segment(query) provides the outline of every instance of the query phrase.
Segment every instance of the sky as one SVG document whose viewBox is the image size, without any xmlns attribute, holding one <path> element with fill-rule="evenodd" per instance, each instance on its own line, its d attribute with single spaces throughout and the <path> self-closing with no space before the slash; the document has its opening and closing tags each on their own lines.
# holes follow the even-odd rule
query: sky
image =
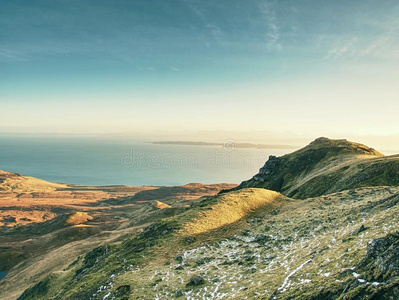
<svg viewBox="0 0 399 300">
<path fill-rule="evenodd" d="M 145 135 L 179 132 L 238 132 L 251 134 L 265 132 L 281 135 L 288 134 L 302 136 L 396 136 L 399 132 L 399 83 L 399 2 L 395 0 L 117 0 L 64 0 L 12 0 L 0 2 L 0 132 L 59 133 L 86 134 L 138 133 Z"/>
</svg>

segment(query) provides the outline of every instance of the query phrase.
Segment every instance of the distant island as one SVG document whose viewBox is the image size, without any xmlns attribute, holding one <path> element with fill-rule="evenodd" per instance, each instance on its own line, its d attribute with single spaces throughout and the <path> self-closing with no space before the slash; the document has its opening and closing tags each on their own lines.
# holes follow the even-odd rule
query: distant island
<svg viewBox="0 0 399 300">
<path fill-rule="evenodd" d="M 232 146 L 232 143 L 234 148 L 242 148 L 263 149 L 295 149 L 299 148 L 297 146 L 289 145 L 262 144 L 244 143 L 239 143 L 229 142 L 229 146 Z M 181 146 L 185 145 L 194 146 L 220 146 L 222 147 L 226 145 L 226 143 L 215 143 L 198 141 L 155 141 L 150 143 L 153 143 L 151 144 L 172 145 L 177 145 Z"/>
</svg>

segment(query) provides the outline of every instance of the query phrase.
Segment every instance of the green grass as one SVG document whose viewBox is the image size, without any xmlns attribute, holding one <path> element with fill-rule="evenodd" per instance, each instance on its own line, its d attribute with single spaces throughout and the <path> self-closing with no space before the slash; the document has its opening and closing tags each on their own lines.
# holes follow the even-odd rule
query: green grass
<svg viewBox="0 0 399 300">
<path fill-rule="evenodd" d="M 305 299 L 317 299 L 316 295 L 321 294 L 337 298 L 349 283 L 357 281 L 352 272 L 359 272 L 361 277 L 366 276 L 358 267 L 366 254 L 367 243 L 371 240 L 398 231 L 399 209 L 389 198 L 393 196 L 385 187 L 361 189 L 304 200 L 282 199 L 275 205 L 261 207 L 235 222 L 194 235 L 194 242 L 186 244 L 182 228 L 208 211 L 210 207 L 221 204 L 213 198 L 179 215 L 157 222 L 136 236 L 132 236 L 119 243 L 100 248 L 89 253 L 67 272 L 69 277 L 51 279 L 51 285 L 59 290 L 57 299 L 84 299 L 88 297 L 101 300 L 106 294 L 115 295 L 117 288 L 123 285 L 130 285 L 130 299 L 174 298 L 177 292 L 188 293 L 195 299 L 225 295 L 228 299 L 242 299 L 265 298 L 275 295 L 277 299 L 285 299 L 288 295 Z M 206 284 L 196 287 L 185 286 L 193 275 L 203 276 Z M 360 287 L 354 285 L 345 295 L 358 295 Z M 364 223 L 367 230 L 356 235 L 351 234 Z M 391 188 L 391 192 L 399 192 L 399 188 Z M 184 261 L 176 260 L 176 256 L 182 256 Z M 301 269 L 287 276 L 303 264 Z M 47 297 L 55 295 L 50 292 Z"/>
</svg>

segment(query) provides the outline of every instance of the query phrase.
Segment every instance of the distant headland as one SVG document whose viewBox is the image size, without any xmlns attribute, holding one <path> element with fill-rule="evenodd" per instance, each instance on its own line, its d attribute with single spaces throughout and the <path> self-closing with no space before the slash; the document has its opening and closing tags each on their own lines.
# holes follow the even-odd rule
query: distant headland
<svg viewBox="0 0 399 300">
<path fill-rule="evenodd" d="M 299 147 L 292 145 L 264 144 L 242 143 L 236 143 L 232 141 L 229 141 L 228 143 L 230 147 L 233 143 L 235 148 L 239 148 L 260 149 L 296 149 Z M 190 146 L 222 146 L 220 147 L 226 146 L 226 142 L 224 143 L 205 142 L 199 141 L 155 141 L 150 143 L 155 144 L 167 145 Z"/>
</svg>

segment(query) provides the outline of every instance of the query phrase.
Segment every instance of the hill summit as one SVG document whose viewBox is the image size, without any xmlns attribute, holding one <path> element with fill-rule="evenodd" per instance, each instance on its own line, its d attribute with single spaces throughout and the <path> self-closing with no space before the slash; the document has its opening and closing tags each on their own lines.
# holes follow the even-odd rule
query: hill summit
<svg viewBox="0 0 399 300">
<path fill-rule="evenodd" d="M 313 197 L 357 187 L 387 185 L 398 185 L 399 156 L 386 156 L 374 149 L 361 144 L 348 141 L 344 139 L 335 140 L 322 137 L 312 142 L 307 146 L 299 150 L 281 157 L 270 156 L 268 161 L 252 179 L 243 182 L 237 189 L 253 187 L 270 189 L 294 198 L 302 198 Z"/>
<path fill-rule="evenodd" d="M 354 142 L 349 141 L 345 139 L 331 139 L 324 137 L 320 137 L 312 142 L 307 146 L 300 150 L 305 151 L 310 149 L 314 149 L 327 148 L 338 153 L 341 151 L 344 153 L 362 154 L 369 155 L 380 156 L 384 156 L 383 154 L 372 148 L 362 144 Z"/>
</svg>

